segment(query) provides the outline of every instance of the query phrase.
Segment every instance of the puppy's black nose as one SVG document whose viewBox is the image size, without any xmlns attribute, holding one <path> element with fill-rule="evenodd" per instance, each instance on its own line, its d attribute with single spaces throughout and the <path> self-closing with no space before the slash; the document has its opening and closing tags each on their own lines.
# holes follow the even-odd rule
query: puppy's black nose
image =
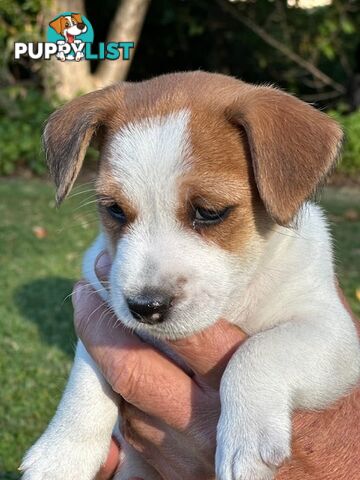
<svg viewBox="0 0 360 480">
<path fill-rule="evenodd" d="M 163 322 L 172 302 L 172 297 L 160 291 L 149 290 L 137 295 L 126 299 L 129 309 L 134 318 L 140 322 L 150 324 L 152 325 Z"/>
<path fill-rule="evenodd" d="M 77 27 L 81 30 L 84 30 L 85 28 L 85 24 L 83 23 L 77 23 Z"/>
</svg>

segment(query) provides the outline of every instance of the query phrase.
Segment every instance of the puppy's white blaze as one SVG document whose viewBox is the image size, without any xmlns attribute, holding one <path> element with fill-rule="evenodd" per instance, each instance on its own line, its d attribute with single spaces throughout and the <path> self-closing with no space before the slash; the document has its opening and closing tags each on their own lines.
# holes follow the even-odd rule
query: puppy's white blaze
<svg viewBox="0 0 360 480">
<path fill-rule="evenodd" d="M 115 135 L 110 146 L 110 161 L 113 174 L 118 180 L 124 192 L 139 211 L 140 215 L 162 211 L 170 206 L 175 208 L 176 202 L 176 182 L 178 178 L 186 169 L 191 153 L 188 125 L 190 114 L 189 110 L 181 110 L 165 116 L 159 116 L 145 119 L 138 122 L 129 124 Z"/>
<path fill-rule="evenodd" d="M 176 208 L 181 200 L 179 192 L 179 178 L 191 167 L 192 153 L 190 136 L 188 127 L 190 112 L 185 109 L 162 117 L 148 118 L 137 123 L 129 124 L 113 137 L 109 151 L 109 157 L 113 178 L 118 179 L 119 186 L 137 210 L 137 218 L 132 224 L 128 232 L 120 239 L 113 265 L 111 279 L 112 303 L 120 318 L 131 327 L 144 330 L 148 328 L 134 320 L 127 309 L 123 296 L 131 296 L 140 292 L 145 288 L 161 288 L 175 295 L 179 280 L 185 281 L 182 298 L 173 308 L 168 323 L 160 327 L 152 326 L 150 331 L 155 335 L 171 337 L 195 330 L 214 322 L 219 314 L 231 290 L 234 267 L 232 256 L 219 247 L 206 243 L 199 235 L 184 228 L 176 219 Z"/>
<path fill-rule="evenodd" d="M 114 260 L 110 278 L 111 288 L 111 302 L 117 314 L 129 327 L 144 331 L 150 330 L 153 335 L 160 337 L 175 338 L 195 330 L 204 328 L 214 322 L 221 313 L 233 286 L 232 272 L 234 271 L 234 262 L 230 255 L 218 247 L 206 244 L 196 233 L 188 232 L 174 221 L 167 211 L 166 218 L 161 219 L 155 224 L 151 224 L 147 221 L 136 221 L 129 232 L 119 242 Z M 178 285 L 182 278 L 185 282 L 180 299 L 172 308 L 166 323 L 149 327 L 136 321 L 129 313 L 124 298 L 133 296 L 146 288 L 163 289 L 173 297 L 178 291 Z"/>
</svg>

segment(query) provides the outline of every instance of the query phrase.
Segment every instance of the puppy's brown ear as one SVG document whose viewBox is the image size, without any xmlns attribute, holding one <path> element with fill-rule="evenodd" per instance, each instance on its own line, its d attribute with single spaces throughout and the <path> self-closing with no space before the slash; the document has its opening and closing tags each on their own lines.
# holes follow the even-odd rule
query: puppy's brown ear
<svg viewBox="0 0 360 480">
<path fill-rule="evenodd" d="M 50 27 L 52 27 L 59 35 L 62 31 L 62 18 L 64 17 L 60 17 L 56 19 L 49 23 Z"/>
<path fill-rule="evenodd" d="M 335 164 L 341 148 L 343 133 L 339 125 L 328 116 L 296 98 L 271 87 L 258 87 L 243 85 L 235 102 L 230 108 L 230 119 L 243 126 L 247 134 L 256 182 L 260 196 L 271 217 L 280 225 L 287 225 L 294 217 L 305 200 L 310 198 Z"/>
<path fill-rule="evenodd" d="M 81 14 L 77 13 L 72 13 L 71 17 L 72 16 L 75 19 L 77 23 L 83 23 L 82 20 Z"/>
<path fill-rule="evenodd" d="M 106 120 L 110 117 L 115 108 L 121 111 L 122 89 L 120 85 L 93 92 L 73 100 L 52 114 L 45 127 L 43 135 L 43 144 L 46 157 L 46 161 L 53 179 L 57 188 L 56 200 L 59 205 L 69 192 L 81 168 L 87 149 L 94 134 L 98 128 L 105 127 Z"/>
</svg>

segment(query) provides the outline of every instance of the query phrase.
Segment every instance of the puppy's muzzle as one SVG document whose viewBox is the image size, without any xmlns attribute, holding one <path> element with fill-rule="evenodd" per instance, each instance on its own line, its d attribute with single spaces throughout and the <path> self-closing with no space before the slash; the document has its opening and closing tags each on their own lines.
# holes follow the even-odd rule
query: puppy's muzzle
<svg viewBox="0 0 360 480">
<path fill-rule="evenodd" d="M 169 309 L 172 305 L 173 297 L 163 292 L 156 290 L 148 290 L 132 297 L 127 297 L 126 300 L 130 311 L 134 318 L 140 322 L 152 325 L 163 322 Z"/>
<path fill-rule="evenodd" d="M 87 26 L 83 23 L 77 23 L 77 25 L 76 25 L 81 31 L 85 29 L 86 27 Z"/>
</svg>

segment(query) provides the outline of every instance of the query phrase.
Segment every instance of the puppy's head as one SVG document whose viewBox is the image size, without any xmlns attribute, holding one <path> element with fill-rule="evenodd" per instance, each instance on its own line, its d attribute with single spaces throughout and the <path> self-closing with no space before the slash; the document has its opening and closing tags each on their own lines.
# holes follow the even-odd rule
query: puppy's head
<svg viewBox="0 0 360 480">
<path fill-rule="evenodd" d="M 342 133 L 338 125 L 327 116 L 288 94 L 269 87 L 255 87 L 229 77 L 201 72 L 167 75 L 137 84 L 126 83 L 88 94 L 69 103 L 51 116 L 44 133 L 44 142 L 49 166 L 57 187 L 57 196 L 59 203 L 67 195 L 80 169 L 89 143 L 96 133 L 101 154 L 97 184 L 97 191 L 100 216 L 113 260 L 110 282 L 112 303 L 120 319 L 131 328 L 148 331 L 157 336 L 176 337 L 189 334 L 213 323 L 222 315 L 229 317 L 234 298 L 239 298 L 248 284 L 262 257 L 269 233 L 274 224 L 287 225 L 292 222 L 304 202 L 310 197 L 334 164 L 341 144 Z"/>
<path fill-rule="evenodd" d="M 80 35 L 81 33 L 85 33 L 87 30 L 87 26 L 83 23 L 81 15 L 77 13 L 73 13 L 70 15 L 61 16 L 52 21 L 49 25 L 59 34 L 65 36 L 65 33 L 69 34 L 72 36 Z"/>
</svg>

